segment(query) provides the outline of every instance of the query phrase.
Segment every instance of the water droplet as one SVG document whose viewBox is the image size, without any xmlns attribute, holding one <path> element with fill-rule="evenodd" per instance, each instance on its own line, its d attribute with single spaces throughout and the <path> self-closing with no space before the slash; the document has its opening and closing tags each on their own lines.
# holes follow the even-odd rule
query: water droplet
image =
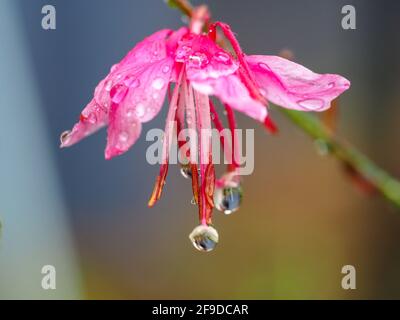
<svg viewBox="0 0 400 320">
<path fill-rule="evenodd" d="M 321 139 L 318 139 L 314 141 L 314 144 L 317 150 L 318 154 L 322 155 L 320 156 L 325 156 L 329 154 L 331 150 L 331 148 L 329 144 L 325 140 Z"/>
<path fill-rule="evenodd" d="M 217 230 L 214 228 L 210 226 L 201 225 L 199 226 L 198 226 L 193 230 L 189 236 L 189 238 L 196 249 L 203 252 L 209 252 L 213 250 L 216 246 L 219 240 L 219 236 Z"/>
<path fill-rule="evenodd" d="M 223 212 L 228 215 L 238 210 L 241 204 L 242 200 L 242 189 L 239 183 L 235 183 L 231 182 L 230 185 L 225 186 L 216 188 L 214 194 L 214 200 L 215 206 L 219 211 Z"/>
<path fill-rule="evenodd" d="M 321 109 L 324 105 L 324 101 L 320 99 L 306 99 L 298 101 L 299 106 L 309 110 L 316 110 Z"/>
<path fill-rule="evenodd" d="M 185 62 L 187 56 L 191 50 L 191 48 L 187 46 L 183 46 L 179 48 L 178 48 L 175 55 L 175 61 L 178 62 Z"/>
<path fill-rule="evenodd" d="M 261 61 L 258 65 L 259 67 L 265 71 L 270 71 L 270 69 L 268 65 L 262 62 Z"/>
<path fill-rule="evenodd" d="M 117 84 L 111 89 L 110 94 L 111 99 L 113 103 L 119 104 L 126 96 L 128 92 L 128 88 L 125 86 L 121 84 Z"/>
<path fill-rule="evenodd" d="M 189 164 L 182 164 L 181 167 L 180 171 L 183 177 L 187 179 L 191 179 L 192 177 L 192 172 L 191 168 Z"/>
<path fill-rule="evenodd" d="M 133 76 L 127 76 L 124 80 L 125 87 L 126 86 L 132 88 L 136 88 L 140 86 L 140 80 Z"/>
<path fill-rule="evenodd" d="M 111 67 L 110 71 L 112 74 L 115 70 L 116 72 L 116 70 L 118 66 L 119 65 L 115 64 Z"/>
<path fill-rule="evenodd" d="M 130 108 L 126 110 L 125 114 L 127 119 L 130 120 L 134 120 L 134 118 L 135 112 L 133 108 Z"/>
<path fill-rule="evenodd" d="M 87 118 L 88 120 L 91 124 L 95 124 L 97 122 L 97 118 L 96 114 L 92 112 L 92 114 L 91 112 Z"/>
<path fill-rule="evenodd" d="M 118 137 L 120 142 L 124 142 L 123 143 L 127 142 L 129 138 L 129 134 L 126 132 L 124 131 L 120 133 Z"/>
<path fill-rule="evenodd" d="M 165 83 L 164 79 L 160 78 L 156 78 L 152 83 L 152 87 L 157 90 L 161 90 L 164 87 Z"/>
<path fill-rule="evenodd" d="M 159 98 L 159 94 L 156 92 L 152 94 L 152 98 L 155 100 Z"/>
<path fill-rule="evenodd" d="M 146 110 L 144 105 L 140 103 L 138 104 L 137 105 L 135 111 L 136 115 L 138 118 L 142 118 L 145 114 L 145 112 Z"/>
<path fill-rule="evenodd" d="M 163 73 L 168 73 L 170 70 L 170 66 L 169 65 L 165 65 L 162 70 Z"/>
<path fill-rule="evenodd" d="M 216 53 L 214 57 L 215 59 L 216 60 L 221 62 L 225 64 L 229 64 L 231 62 L 231 58 L 230 58 L 229 54 L 223 51 L 219 51 L 221 52 Z"/>
<path fill-rule="evenodd" d="M 105 90 L 108 92 L 110 92 L 112 88 L 113 84 L 113 81 L 112 80 L 108 80 L 105 85 Z"/>
<path fill-rule="evenodd" d="M 71 131 L 64 131 L 60 136 L 60 140 L 61 144 L 64 144 L 68 139 L 70 137 Z"/>
<path fill-rule="evenodd" d="M 328 84 L 328 88 L 331 88 L 335 87 L 335 82 L 331 82 Z"/>
<path fill-rule="evenodd" d="M 189 60 L 190 65 L 199 68 L 204 68 L 209 62 L 209 60 L 206 54 L 201 52 L 195 52 L 194 54 L 190 55 Z"/>
</svg>

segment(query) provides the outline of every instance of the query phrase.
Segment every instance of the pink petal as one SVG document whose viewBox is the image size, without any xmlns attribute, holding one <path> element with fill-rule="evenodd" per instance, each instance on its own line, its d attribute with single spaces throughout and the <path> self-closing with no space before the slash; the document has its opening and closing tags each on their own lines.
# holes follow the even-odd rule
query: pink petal
<svg viewBox="0 0 400 320">
<path fill-rule="evenodd" d="M 162 107 L 167 91 L 170 80 L 170 77 L 174 67 L 174 61 L 170 58 L 166 58 L 166 59 L 159 61 L 145 67 L 136 74 L 131 74 L 131 81 L 123 83 L 125 86 L 129 84 L 131 85 L 122 103 L 128 109 L 132 111 L 140 122 L 147 122 L 153 119 L 159 112 Z"/>
<path fill-rule="evenodd" d="M 61 140 L 61 147 L 68 147 L 78 142 L 82 139 L 91 134 L 95 132 L 107 124 L 108 120 L 107 110 L 99 106 L 94 99 L 84 108 L 81 114 L 79 122 L 73 127 L 72 131 L 63 134 Z"/>
<path fill-rule="evenodd" d="M 246 87 L 245 86 L 236 75 L 228 75 L 215 79 L 211 79 L 204 81 L 190 81 L 194 89 L 204 94 L 215 95 L 223 102 L 235 109 L 261 122 L 264 122 L 267 115 L 267 108 L 261 103 L 251 97 Z"/>
<path fill-rule="evenodd" d="M 141 131 L 141 123 L 130 110 L 125 105 L 121 105 L 113 104 L 110 110 L 107 142 L 107 146 L 105 152 L 105 158 L 108 160 L 114 157 L 122 154 L 128 150 L 137 140 L 140 135 Z"/>
<path fill-rule="evenodd" d="M 247 56 L 246 60 L 254 74 L 256 80 L 264 91 L 267 99 L 276 104 L 286 108 L 304 111 L 324 111 L 330 107 L 330 102 L 350 87 L 350 82 L 340 75 L 328 74 L 318 74 L 298 64 L 277 56 L 259 56 Z"/>
<path fill-rule="evenodd" d="M 179 36 L 169 30 L 162 30 L 146 38 L 132 49 L 122 61 L 112 67 L 107 77 L 98 84 L 94 93 L 94 98 L 83 111 L 80 120 L 69 134 L 63 134 L 61 146 L 65 147 L 70 146 L 109 123 L 110 109 L 112 105 L 122 106 L 119 111 L 114 110 L 113 115 L 118 123 L 113 125 L 112 135 L 109 139 L 109 154 L 113 155 L 123 150 L 115 137 L 118 130 L 122 133 L 133 130 L 125 127 L 124 120 L 119 118 L 124 116 L 125 109 L 125 115 L 132 112 L 135 116 L 135 122 L 145 122 L 151 120 L 159 111 L 162 106 L 165 97 L 167 85 L 171 77 L 174 62 L 167 50 L 167 42 L 170 35 L 175 36 L 168 45 L 170 51 Z M 126 145 L 131 143 L 135 134 L 131 134 L 131 137 Z"/>
<path fill-rule="evenodd" d="M 184 62 L 186 67 L 187 77 L 190 80 L 197 80 L 197 81 L 216 78 L 232 74 L 238 69 L 238 66 L 230 54 L 219 47 L 207 36 L 204 35 L 198 36 L 191 34 L 188 36 L 183 38 L 176 51 L 175 58 L 176 62 Z"/>
</svg>

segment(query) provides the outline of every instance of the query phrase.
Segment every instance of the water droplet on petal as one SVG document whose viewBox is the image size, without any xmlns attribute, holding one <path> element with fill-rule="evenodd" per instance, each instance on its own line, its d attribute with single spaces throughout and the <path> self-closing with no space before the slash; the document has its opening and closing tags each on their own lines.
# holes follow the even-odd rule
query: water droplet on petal
<svg viewBox="0 0 400 320">
<path fill-rule="evenodd" d="M 126 96 L 128 92 L 128 88 L 125 86 L 121 84 L 117 84 L 111 89 L 110 94 L 111 99 L 113 103 L 119 104 Z"/>
<path fill-rule="evenodd" d="M 270 71 L 270 69 L 268 65 L 262 62 L 261 61 L 258 65 L 259 67 L 265 71 Z"/>
<path fill-rule="evenodd" d="M 239 183 L 233 183 L 233 182 L 228 185 L 223 187 L 216 187 L 214 194 L 214 202 L 216 209 L 228 215 L 238 210 L 240 207 L 242 200 L 242 189 Z"/>
<path fill-rule="evenodd" d="M 169 65 L 165 65 L 162 70 L 163 73 L 168 73 L 170 70 L 170 66 Z"/>
<path fill-rule="evenodd" d="M 221 62 L 225 64 L 229 64 L 231 62 L 231 58 L 230 58 L 229 54 L 223 51 L 220 51 L 215 54 L 214 59 Z"/>
<path fill-rule="evenodd" d="M 125 87 L 126 86 L 132 88 L 136 88 L 140 86 L 140 80 L 133 76 L 127 76 L 124 80 Z"/>
<path fill-rule="evenodd" d="M 129 134 L 126 132 L 124 131 L 120 133 L 118 137 L 120 142 L 124 143 L 128 141 L 129 137 Z"/>
<path fill-rule="evenodd" d="M 188 54 L 191 50 L 191 48 L 187 46 L 183 46 L 179 48 L 178 48 L 175 55 L 175 61 L 178 62 L 185 62 L 186 59 Z"/>
<path fill-rule="evenodd" d="M 165 83 L 164 79 L 160 78 L 155 78 L 157 79 L 154 79 L 152 83 L 152 87 L 157 90 L 161 90 L 164 87 Z"/>
<path fill-rule="evenodd" d="M 126 110 L 125 114 L 127 119 L 130 120 L 134 120 L 135 112 L 133 108 L 130 108 Z"/>
<path fill-rule="evenodd" d="M 108 80 L 105 85 L 105 90 L 108 92 L 110 92 L 112 88 L 113 84 L 113 81 L 112 80 Z"/>
<path fill-rule="evenodd" d="M 67 140 L 69 137 L 71 133 L 71 131 L 67 130 L 68 131 L 64 131 L 60 136 L 60 140 L 61 144 L 64 144 Z"/>
<path fill-rule="evenodd" d="M 145 112 L 146 110 L 144 105 L 140 103 L 138 104 L 137 105 L 135 111 L 136 115 L 138 118 L 142 118 L 145 114 Z"/>
<path fill-rule="evenodd" d="M 95 124 L 97 121 L 97 117 L 95 113 L 90 113 L 88 117 L 87 116 L 88 121 L 92 124 Z"/>
<path fill-rule="evenodd" d="M 118 66 L 119 65 L 115 64 L 111 67 L 110 71 L 112 74 L 115 70 L 116 72 L 116 70 Z"/>
<path fill-rule="evenodd" d="M 197 68 L 203 68 L 207 66 L 209 62 L 209 60 L 206 54 L 201 52 L 195 52 L 195 53 L 189 56 L 189 65 Z"/>
<path fill-rule="evenodd" d="M 328 88 L 331 88 L 335 87 L 335 82 L 331 82 L 328 84 Z"/>
<path fill-rule="evenodd" d="M 324 105 L 324 101 L 320 99 L 306 99 L 298 101 L 299 106 L 309 110 L 316 110 L 321 109 Z"/>
<path fill-rule="evenodd" d="M 214 228 L 210 226 L 200 225 L 195 228 L 189 236 L 189 238 L 196 249 L 203 252 L 209 252 L 213 250 L 216 246 L 219 240 L 219 236 L 217 230 Z"/>
</svg>

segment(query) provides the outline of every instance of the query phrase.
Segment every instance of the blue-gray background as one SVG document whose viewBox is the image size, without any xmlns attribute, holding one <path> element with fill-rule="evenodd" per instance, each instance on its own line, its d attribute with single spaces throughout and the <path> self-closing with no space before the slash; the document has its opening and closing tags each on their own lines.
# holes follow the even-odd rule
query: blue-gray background
<svg viewBox="0 0 400 320">
<path fill-rule="evenodd" d="M 282 133 L 276 138 L 268 136 L 258 124 L 239 115 L 240 127 L 256 127 L 256 172 L 244 180 L 245 200 L 241 211 L 229 218 L 216 214 L 215 222 L 222 238 L 218 249 L 210 255 L 198 254 L 190 245 L 187 235 L 196 224 L 196 210 L 190 203 L 190 189 L 175 167 L 171 169 L 162 201 L 152 210 L 146 206 L 158 168 L 146 164 L 144 135 L 127 154 L 111 161 L 104 161 L 105 130 L 66 150 L 58 149 L 60 133 L 74 125 L 81 110 L 89 100 L 98 81 L 104 77 L 112 64 L 118 61 L 141 39 L 161 28 L 178 28 L 182 23 L 180 13 L 169 8 L 160 0 L 0 0 L 1 71 L 0 172 L 0 216 L 3 223 L 3 239 L 0 249 L 0 298 L 352 298 L 400 298 L 400 264 L 399 243 L 400 215 L 380 198 L 367 198 L 350 183 L 334 160 L 317 156 L 311 141 L 278 114 L 274 114 Z M 400 119 L 400 5 L 399 1 L 283 0 L 219 0 L 207 2 L 215 18 L 231 24 L 246 52 L 250 54 L 277 54 L 283 49 L 291 49 L 299 62 L 318 72 L 340 73 L 352 81 L 352 88 L 341 99 L 339 131 L 386 169 L 399 177 Z M 41 265 L 55 264 L 59 278 L 56 291 L 45 292 L 40 288 Z M 347 263 L 357 267 L 357 291 L 341 290 L 341 267 Z M 46 31 L 41 28 L 41 8 L 47 4 L 55 5 L 57 12 L 57 30 Z M 341 8 L 346 4 L 353 4 L 357 11 L 357 31 L 341 29 Z M 145 125 L 144 131 L 154 127 L 163 128 L 164 110 L 155 120 Z"/>
</svg>

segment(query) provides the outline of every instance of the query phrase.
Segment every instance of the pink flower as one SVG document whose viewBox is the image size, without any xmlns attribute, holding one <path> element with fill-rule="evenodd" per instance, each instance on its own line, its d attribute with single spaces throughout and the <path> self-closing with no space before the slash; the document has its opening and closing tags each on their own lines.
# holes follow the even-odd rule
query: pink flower
<svg viewBox="0 0 400 320">
<path fill-rule="evenodd" d="M 82 112 L 79 121 L 72 130 L 63 134 L 61 138 L 61 147 L 69 147 L 108 124 L 108 134 L 105 158 L 110 159 L 127 151 L 140 136 L 142 124 L 152 120 L 160 111 L 171 82 L 175 85 L 170 101 L 164 140 L 163 162 L 149 205 L 153 206 L 160 197 L 168 169 L 169 148 L 173 137 L 172 123 L 178 123 L 178 132 L 186 126 L 197 131 L 211 128 L 213 121 L 218 130 L 223 128 L 209 96 L 215 96 L 225 105 L 231 130 L 235 127 L 233 110 L 241 112 L 273 129 L 274 125 L 268 115 L 267 107 L 268 101 L 285 108 L 306 111 L 323 111 L 329 108 L 332 100 L 349 88 L 350 82 L 341 76 L 332 74 L 317 74 L 300 65 L 277 56 L 245 55 L 242 51 L 229 26 L 222 23 L 215 23 L 208 34 L 204 34 L 197 30 L 182 28 L 176 31 L 170 30 L 161 30 L 148 37 L 134 47 L 122 61 L 112 67 L 110 73 L 96 87 L 94 97 Z M 206 251 L 211 250 L 218 240 L 218 235 L 214 229 L 210 227 L 212 210 L 214 206 L 224 211 L 233 212 L 242 198 L 238 179 L 234 174 L 236 167 L 234 162 L 229 168 L 229 173 L 216 182 L 214 168 L 211 160 L 210 139 L 199 138 L 199 159 L 198 164 L 193 160 L 183 168 L 187 176 L 191 176 L 194 198 L 199 207 L 200 227 L 191 234 L 191 239 L 198 249 Z M 218 46 L 215 40 L 216 27 L 220 27 L 233 49 L 234 55 Z M 233 209 L 226 200 L 226 192 L 231 198 L 235 195 Z M 219 194 L 220 203 L 214 204 L 214 193 Z"/>
</svg>

